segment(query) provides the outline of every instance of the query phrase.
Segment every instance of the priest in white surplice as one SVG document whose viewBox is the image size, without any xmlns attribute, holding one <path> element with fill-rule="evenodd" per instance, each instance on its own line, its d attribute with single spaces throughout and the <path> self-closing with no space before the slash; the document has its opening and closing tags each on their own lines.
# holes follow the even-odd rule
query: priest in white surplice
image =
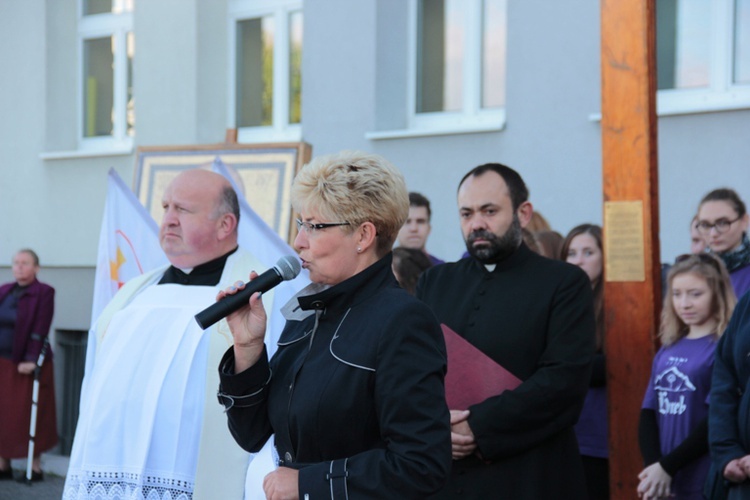
<svg viewBox="0 0 750 500">
<path fill-rule="evenodd" d="M 240 280 L 246 280 L 250 270 L 264 270 L 261 264 L 237 246 L 238 202 L 233 188 L 221 175 L 203 170 L 189 170 L 178 175 L 164 192 L 160 242 L 171 266 L 145 274 L 125 284 L 103 312 L 90 332 L 78 422 L 63 499 L 113 498 L 142 499 L 242 499 L 249 455 L 236 444 L 228 431 L 226 419 L 215 395 L 219 383 L 216 367 L 227 348 L 232 345 L 232 337 L 224 320 L 203 332 L 192 317 L 214 301 L 218 290 Z M 273 300 L 273 291 L 263 295 L 267 310 L 272 310 L 267 301 Z"/>
</svg>

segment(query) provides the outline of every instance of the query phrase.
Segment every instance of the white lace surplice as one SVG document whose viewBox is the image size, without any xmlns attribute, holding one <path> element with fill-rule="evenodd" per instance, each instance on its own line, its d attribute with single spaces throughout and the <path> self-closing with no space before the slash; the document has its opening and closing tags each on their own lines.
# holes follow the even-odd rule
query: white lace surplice
<svg viewBox="0 0 750 500">
<path fill-rule="evenodd" d="M 80 412 L 78 430 L 86 429 L 86 436 L 76 436 L 75 445 L 85 447 L 71 457 L 79 457 L 76 464 L 71 462 L 64 493 L 64 499 L 91 498 L 113 498 L 169 500 L 192 498 L 203 419 L 207 362 L 208 338 L 193 319 L 195 313 L 215 300 L 215 287 L 168 285 L 148 286 L 126 307 L 114 316 L 101 343 L 94 372 L 90 378 L 90 396 Z"/>
</svg>

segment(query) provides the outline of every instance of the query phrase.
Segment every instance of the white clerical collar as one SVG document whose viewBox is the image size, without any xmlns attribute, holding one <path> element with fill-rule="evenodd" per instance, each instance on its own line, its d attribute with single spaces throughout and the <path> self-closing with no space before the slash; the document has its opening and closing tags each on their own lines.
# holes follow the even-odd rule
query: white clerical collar
<svg viewBox="0 0 750 500">
<path fill-rule="evenodd" d="M 174 266 L 178 269 L 187 275 L 188 274 L 190 274 L 194 268 L 193 267 L 189 268 L 181 268 Z"/>
<path fill-rule="evenodd" d="M 496 263 L 491 263 L 493 264 L 484 264 L 485 268 L 489 271 L 487 272 L 493 272 L 495 269 L 497 265 Z"/>
</svg>

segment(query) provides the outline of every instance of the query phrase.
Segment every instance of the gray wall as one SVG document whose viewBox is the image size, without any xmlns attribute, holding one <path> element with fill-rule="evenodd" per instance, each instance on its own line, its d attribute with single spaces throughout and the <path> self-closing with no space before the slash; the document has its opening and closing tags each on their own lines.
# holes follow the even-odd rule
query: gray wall
<svg viewBox="0 0 750 500">
<path fill-rule="evenodd" d="M 373 150 L 369 142 L 364 137 L 365 132 L 371 130 L 374 118 L 375 52 L 375 2 L 371 0 L 353 2 L 349 0 L 306 0 L 304 4 L 303 84 L 302 112 L 303 140 L 313 145 L 313 155 L 327 154 L 344 149 Z M 351 22 L 354 18 L 362 22 Z"/>
<path fill-rule="evenodd" d="M 599 110 L 599 11 L 592 2 L 549 2 L 542 0 L 509 3 L 508 75 L 513 75 L 507 86 L 507 125 L 501 132 L 390 139 L 373 141 L 364 139 L 365 133 L 376 130 L 403 128 L 406 122 L 405 105 L 407 42 L 406 2 L 395 0 L 354 2 L 323 0 L 305 1 L 304 139 L 313 145 L 315 155 L 354 147 L 383 154 L 403 170 L 409 187 L 426 195 L 433 203 L 433 227 L 428 249 L 448 261 L 458 258 L 464 250 L 455 203 L 456 186 L 465 172 L 481 163 L 501 161 L 519 170 L 530 187 L 532 202 L 561 233 L 583 221 L 601 222 L 600 126 L 587 118 Z M 364 20 L 353 24 L 350 19 Z"/>
<path fill-rule="evenodd" d="M 689 252 L 689 224 L 703 195 L 714 188 L 727 186 L 735 189 L 750 208 L 750 110 L 733 111 L 664 117 L 659 119 L 660 231 L 663 260 L 669 260 L 680 254 Z"/>
<path fill-rule="evenodd" d="M 55 187 L 44 165 L 38 161 L 38 153 L 43 149 L 44 129 L 45 53 L 45 27 L 43 22 L 44 2 L 40 0 L 25 2 L 11 2 L 7 1 L 0 2 L 0 68 L 2 72 L 0 106 L 3 116 L 0 122 L 0 156 L 2 163 L 0 170 L 0 201 L 3 215 L 0 219 L 0 262 L 9 262 L 14 248 L 20 240 L 26 245 L 39 247 L 44 246 L 49 237 L 49 197 L 53 194 Z"/>
</svg>

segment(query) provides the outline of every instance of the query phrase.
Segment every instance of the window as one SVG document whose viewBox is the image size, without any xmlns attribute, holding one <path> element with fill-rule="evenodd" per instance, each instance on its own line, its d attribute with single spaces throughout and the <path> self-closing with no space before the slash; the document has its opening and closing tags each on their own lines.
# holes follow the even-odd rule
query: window
<svg viewBox="0 0 750 500">
<path fill-rule="evenodd" d="M 507 0 L 413 0 L 414 40 L 412 64 L 410 128 L 430 130 L 434 133 L 448 133 L 452 132 L 500 129 L 504 123 L 506 51 L 506 22 Z"/>
<path fill-rule="evenodd" d="M 230 6 L 230 103 L 229 116 L 231 127 L 238 129 L 238 141 L 245 142 L 299 140 L 301 136 L 301 76 L 303 17 L 300 1 L 264 0 L 233 0 Z"/>
<path fill-rule="evenodd" d="M 81 64 L 80 77 L 80 115 L 79 140 L 81 149 L 107 149 L 132 148 L 132 139 L 135 133 L 134 97 L 132 83 L 132 71 L 135 46 L 132 28 L 132 15 L 134 0 L 81 0 L 78 32 Z"/>
<path fill-rule="evenodd" d="M 656 2 L 657 12 L 657 81 L 659 90 L 657 103 L 659 114 L 684 113 L 750 107 L 750 0 L 660 0 Z"/>
</svg>

